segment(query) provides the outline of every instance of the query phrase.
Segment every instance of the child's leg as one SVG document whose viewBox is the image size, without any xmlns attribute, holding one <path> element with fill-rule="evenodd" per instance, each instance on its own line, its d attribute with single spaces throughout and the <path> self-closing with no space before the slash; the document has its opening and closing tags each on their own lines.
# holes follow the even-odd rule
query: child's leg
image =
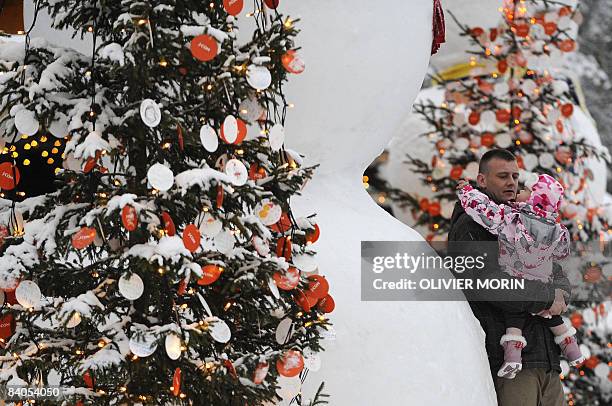
<svg viewBox="0 0 612 406">
<path fill-rule="evenodd" d="M 574 327 L 569 328 L 563 323 L 563 319 L 559 316 L 554 316 L 550 319 L 544 319 L 543 323 L 548 326 L 555 336 L 555 341 L 560 347 L 564 355 L 572 366 L 582 363 L 585 359 L 581 352 L 575 336 L 576 332 Z"/>
<path fill-rule="evenodd" d="M 525 314 L 517 312 L 504 312 L 504 316 L 506 328 L 506 333 L 501 338 L 500 343 L 504 348 L 504 362 L 498 371 L 497 375 L 504 378 L 513 379 L 522 368 L 522 362 L 521 355 L 522 349 L 526 344 L 526 339 L 521 335 L 525 320 Z"/>
</svg>

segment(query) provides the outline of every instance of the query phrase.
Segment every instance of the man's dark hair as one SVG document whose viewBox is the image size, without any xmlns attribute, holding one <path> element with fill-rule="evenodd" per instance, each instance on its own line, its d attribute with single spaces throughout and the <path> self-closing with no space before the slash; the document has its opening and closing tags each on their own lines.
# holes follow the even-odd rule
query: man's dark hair
<svg viewBox="0 0 612 406">
<path fill-rule="evenodd" d="M 481 158 L 479 162 L 479 172 L 484 174 L 488 172 L 488 163 L 493 159 L 499 159 L 510 162 L 511 161 L 516 161 L 516 156 L 509 151 L 505 149 L 493 149 L 486 152 Z"/>
</svg>

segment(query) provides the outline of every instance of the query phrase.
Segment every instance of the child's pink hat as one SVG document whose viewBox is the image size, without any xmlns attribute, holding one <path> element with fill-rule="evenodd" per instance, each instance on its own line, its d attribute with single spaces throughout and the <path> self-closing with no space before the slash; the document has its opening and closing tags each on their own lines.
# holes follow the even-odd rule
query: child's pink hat
<svg viewBox="0 0 612 406">
<path fill-rule="evenodd" d="M 528 203 L 535 208 L 537 207 L 549 213 L 557 213 L 563 199 L 564 191 L 564 187 L 555 179 L 551 176 L 546 174 L 540 174 L 536 183 L 531 188 L 532 192 L 528 200 Z"/>
</svg>

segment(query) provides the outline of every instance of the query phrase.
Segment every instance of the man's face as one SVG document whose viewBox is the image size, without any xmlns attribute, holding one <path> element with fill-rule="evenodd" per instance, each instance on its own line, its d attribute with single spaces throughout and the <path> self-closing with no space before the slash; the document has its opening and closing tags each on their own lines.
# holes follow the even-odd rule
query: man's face
<svg viewBox="0 0 612 406">
<path fill-rule="evenodd" d="M 505 203 L 516 198 L 518 183 L 519 168 L 516 161 L 508 161 L 494 157 L 487 165 L 488 169 L 487 173 L 478 173 L 477 182 L 480 188 L 486 191 L 488 195 L 499 203 Z"/>
</svg>

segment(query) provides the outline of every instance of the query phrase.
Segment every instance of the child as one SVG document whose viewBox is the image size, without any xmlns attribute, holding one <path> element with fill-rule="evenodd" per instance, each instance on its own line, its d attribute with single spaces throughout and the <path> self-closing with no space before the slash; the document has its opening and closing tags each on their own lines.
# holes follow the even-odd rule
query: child
<svg viewBox="0 0 612 406">
<path fill-rule="evenodd" d="M 466 213 L 491 233 L 499 236 L 499 264 L 505 272 L 515 277 L 542 281 L 548 283 L 552 281 L 552 268 L 553 260 L 560 260 L 569 255 L 569 232 L 562 224 L 557 223 L 558 211 L 564 192 L 563 186 L 549 175 L 541 174 L 530 192 L 522 191 L 517 198 L 517 202 L 509 205 L 495 203 L 485 194 L 473 188 L 466 181 L 461 181 L 457 187 L 459 199 Z M 504 348 L 504 362 L 496 375 L 511 379 L 522 369 L 521 350 L 527 344 L 522 332 L 526 317 L 525 313 L 504 312 L 506 327 L 506 334 L 502 336 L 500 343 Z M 551 329 L 559 346 L 571 365 L 577 365 L 585 360 L 575 338 L 576 329 L 565 326 L 561 316 L 549 316 L 541 321 Z"/>
</svg>

